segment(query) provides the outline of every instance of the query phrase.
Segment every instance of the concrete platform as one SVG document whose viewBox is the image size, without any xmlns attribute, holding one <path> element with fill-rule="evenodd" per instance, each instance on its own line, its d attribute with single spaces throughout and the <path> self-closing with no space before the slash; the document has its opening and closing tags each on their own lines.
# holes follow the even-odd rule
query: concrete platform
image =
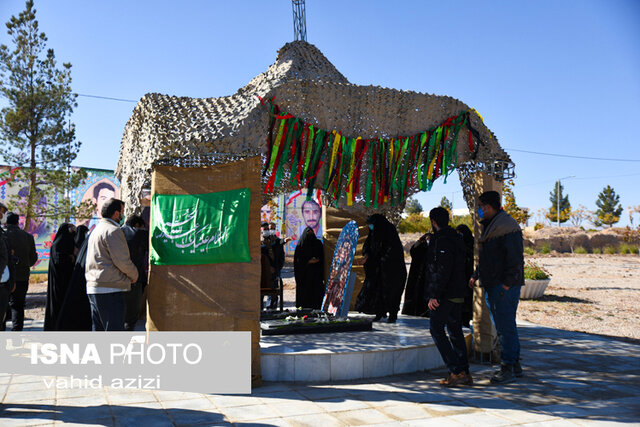
<svg viewBox="0 0 640 427">
<path fill-rule="evenodd" d="M 396 324 L 374 322 L 372 331 L 335 333 L 265 336 L 261 337 L 261 368 L 263 380 L 268 381 L 320 382 L 373 378 L 417 372 L 443 367 L 444 363 L 429 333 L 429 319 L 418 317 L 400 315 Z"/>
</svg>

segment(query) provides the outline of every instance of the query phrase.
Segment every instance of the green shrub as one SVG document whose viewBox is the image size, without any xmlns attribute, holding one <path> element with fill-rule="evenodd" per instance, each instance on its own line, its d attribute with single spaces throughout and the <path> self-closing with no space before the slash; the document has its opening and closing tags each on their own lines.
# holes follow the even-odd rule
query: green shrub
<svg viewBox="0 0 640 427">
<path fill-rule="evenodd" d="M 607 254 L 615 254 L 617 251 L 615 247 L 611 246 L 606 246 L 604 249 L 604 253 Z"/>
<path fill-rule="evenodd" d="M 527 261 L 524 268 L 524 278 L 530 280 L 542 280 L 550 278 L 550 273 L 539 264 L 532 261 Z"/>
<path fill-rule="evenodd" d="M 632 245 L 625 243 L 624 243 L 619 246 L 618 251 L 619 253 L 624 254 L 637 254 L 639 253 L 638 246 Z"/>
<path fill-rule="evenodd" d="M 534 231 L 536 231 L 540 229 L 544 228 L 544 224 L 538 223 L 537 222 L 534 226 Z"/>
<path fill-rule="evenodd" d="M 551 252 L 551 248 L 549 243 L 545 243 L 541 246 L 540 251 L 543 254 L 548 254 Z"/>
<path fill-rule="evenodd" d="M 588 253 L 586 249 L 584 247 L 580 246 L 576 247 L 574 250 L 575 255 L 576 254 L 586 254 Z"/>
<path fill-rule="evenodd" d="M 593 248 L 592 251 L 593 254 L 600 254 L 602 253 L 602 249 L 600 248 Z"/>
<path fill-rule="evenodd" d="M 422 233 L 431 232 L 431 224 L 429 218 L 425 217 L 418 213 L 419 214 L 411 214 L 406 218 L 402 220 L 398 226 L 399 233 Z"/>
<path fill-rule="evenodd" d="M 531 255 L 532 255 L 536 252 L 535 251 L 532 247 L 525 247 L 524 250 L 524 254 Z"/>
</svg>

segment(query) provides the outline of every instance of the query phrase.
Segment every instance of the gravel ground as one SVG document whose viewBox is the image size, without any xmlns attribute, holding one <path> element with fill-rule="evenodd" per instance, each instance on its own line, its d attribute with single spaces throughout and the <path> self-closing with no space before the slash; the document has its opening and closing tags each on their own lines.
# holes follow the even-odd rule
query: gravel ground
<svg viewBox="0 0 640 427">
<path fill-rule="evenodd" d="M 586 332 L 630 339 L 640 342 L 640 258 L 636 255 L 581 255 L 562 254 L 558 255 L 539 255 L 526 257 L 541 264 L 553 275 L 544 296 L 536 300 L 521 300 L 518 310 L 518 319 L 525 320 L 538 324 L 566 330 Z M 44 306 L 46 298 L 46 282 L 30 285 L 27 300 L 26 318 L 35 319 L 44 319 Z M 295 282 L 291 265 L 287 263 L 283 272 L 285 287 L 285 307 L 293 307 L 295 298 Z"/>
<path fill-rule="evenodd" d="M 536 300 L 521 300 L 518 310 L 518 318 L 542 325 L 561 329 L 628 338 L 640 341 L 640 257 L 636 255 L 576 255 L 541 255 L 526 257 L 544 266 L 551 274 L 551 281 L 543 296 Z"/>
</svg>

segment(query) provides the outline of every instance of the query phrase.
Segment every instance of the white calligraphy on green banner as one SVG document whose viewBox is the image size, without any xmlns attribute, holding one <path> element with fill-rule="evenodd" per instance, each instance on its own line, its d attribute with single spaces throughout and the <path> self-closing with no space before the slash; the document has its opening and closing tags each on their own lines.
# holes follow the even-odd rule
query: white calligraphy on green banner
<svg viewBox="0 0 640 427">
<path fill-rule="evenodd" d="M 221 192 L 190 195 L 176 195 L 154 194 L 152 201 L 151 224 L 151 263 L 157 265 L 192 265 L 237 262 L 250 262 L 248 239 L 248 222 L 250 202 L 250 190 L 245 188 Z"/>
</svg>

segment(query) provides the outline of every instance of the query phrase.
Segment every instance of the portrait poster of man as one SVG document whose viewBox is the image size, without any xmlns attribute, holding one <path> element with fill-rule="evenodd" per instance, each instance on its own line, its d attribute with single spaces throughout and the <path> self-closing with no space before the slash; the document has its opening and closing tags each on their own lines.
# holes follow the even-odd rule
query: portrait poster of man
<svg viewBox="0 0 640 427">
<path fill-rule="evenodd" d="M 307 227 L 311 227 L 320 240 L 323 236 L 322 209 L 323 209 L 320 198 L 320 191 L 316 191 L 311 199 L 307 200 L 307 190 L 305 189 L 291 193 L 286 201 L 285 212 L 285 228 L 284 232 L 285 236 L 292 239 L 290 243 L 285 248 L 288 254 L 292 254 L 297 244 L 297 241 Z"/>
<path fill-rule="evenodd" d="M 92 218 L 86 218 L 77 220 L 75 225 L 86 225 L 91 231 L 102 217 L 100 212 L 104 202 L 110 198 L 119 198 L 120 194 L 118 181 L 113 174 L 113 171 L 87 169 L 87 177 L 85 181 L 84 186 L 77 189 L 75 194 L 81 195 L 78 202 L 92 201 L 95 206 Z"/>
</svg>

